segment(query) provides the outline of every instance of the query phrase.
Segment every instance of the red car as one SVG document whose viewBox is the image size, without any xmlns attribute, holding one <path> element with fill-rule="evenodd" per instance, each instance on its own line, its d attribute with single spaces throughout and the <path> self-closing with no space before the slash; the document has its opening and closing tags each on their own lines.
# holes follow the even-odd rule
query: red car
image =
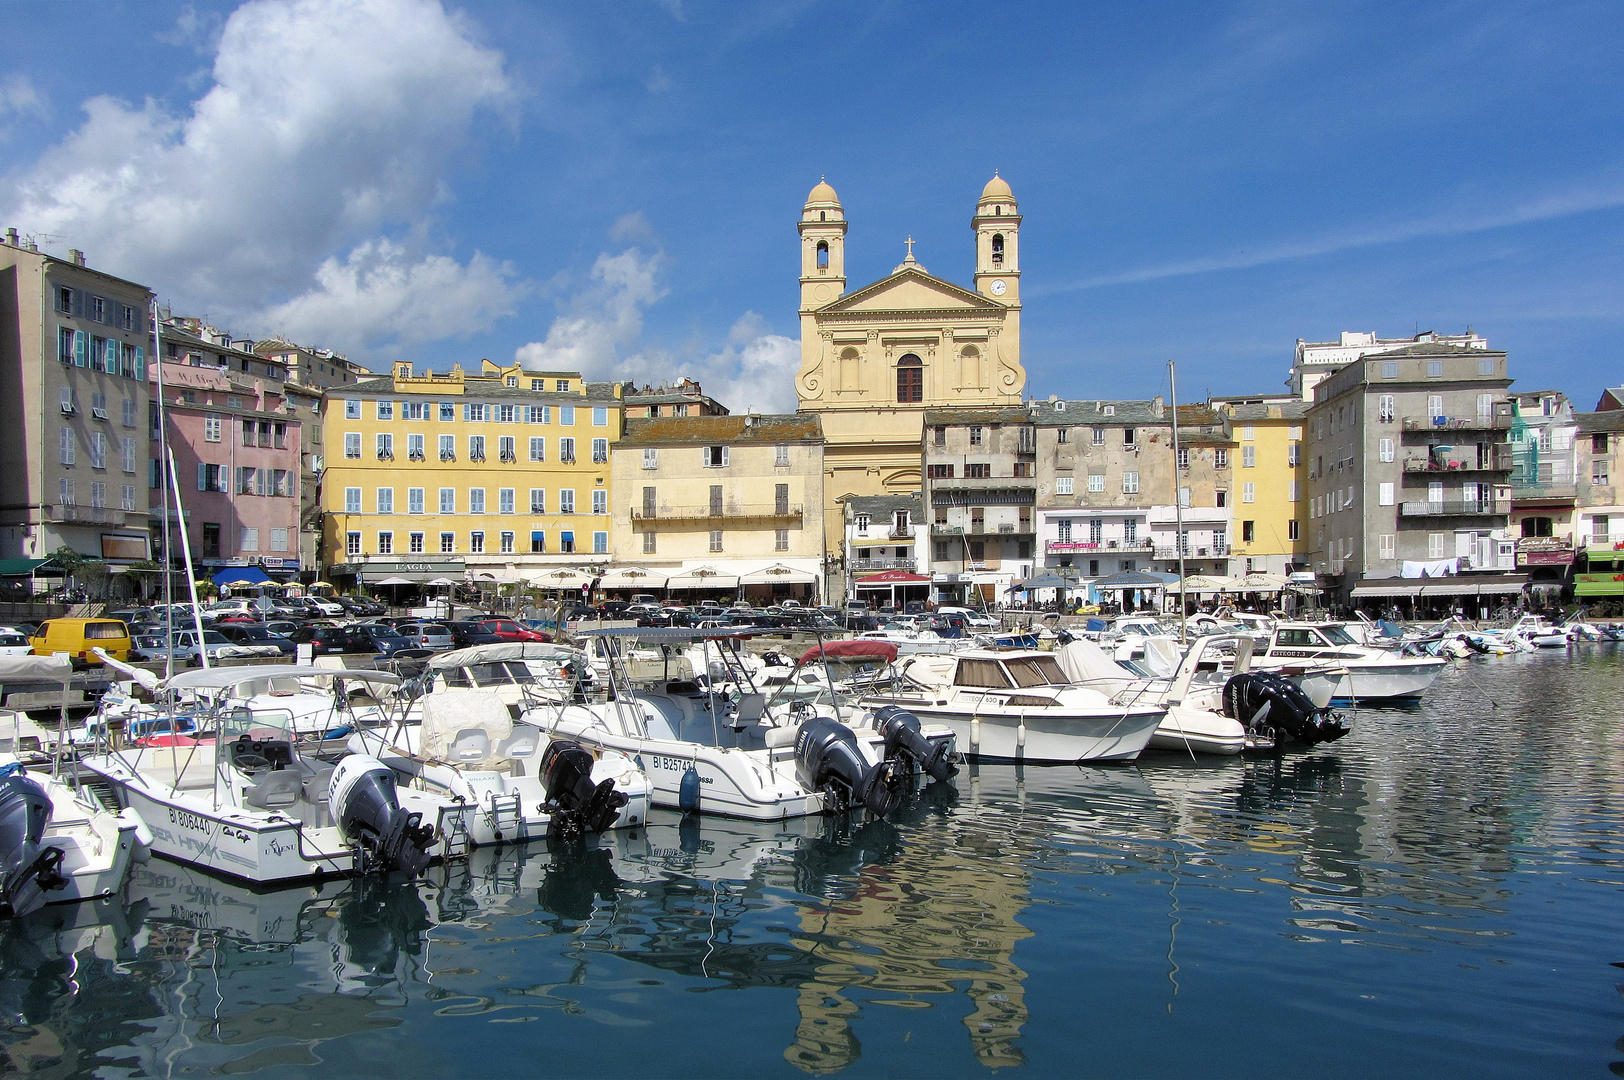
<svg viewBox="0 0 1624 1080">
<path fill-rule="evenodd" d="M 501 619 L 482 620 L 478 625 L 478 630 L 499 638 L 504 641 L 523 642 L 552 642 L 551 635 L 529 628 L 511 620 Z"/>
</svg>

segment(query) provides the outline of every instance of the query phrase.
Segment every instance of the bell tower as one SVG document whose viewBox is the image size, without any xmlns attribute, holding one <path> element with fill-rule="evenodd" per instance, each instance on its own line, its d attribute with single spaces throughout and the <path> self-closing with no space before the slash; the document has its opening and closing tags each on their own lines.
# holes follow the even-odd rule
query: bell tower
<svg viewBox="0 0 1624 1080">
<path fill-rule="evenodd" d="M 846 287 L 844 268 L 844 237 L 848 227 L 836 191 L 821 178 L 808 196 L 799 224 L 802 256 L 801 285 L 801 312 L 805 312 L 822 306 L 842 296 Z"/>
<path fill-rule="evenodd" d="M 986 185 L 979 200 L 972 225 L 976 235 L 976 256 L 975 289 L 982 295 L 1011 306 L 1020 306 L 1019 231 L 1021 220 L 1011 187 L 996 174 Z"/>
</svg>

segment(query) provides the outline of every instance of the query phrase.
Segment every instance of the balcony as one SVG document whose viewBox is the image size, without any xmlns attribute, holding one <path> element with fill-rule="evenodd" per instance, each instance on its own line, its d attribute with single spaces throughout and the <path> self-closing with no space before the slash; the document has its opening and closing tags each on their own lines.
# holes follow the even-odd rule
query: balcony
<svg viewBox="0 0 1624 1080">
<path fill-rule="evenodd" d="M 1094 553 L 1107 552 L 1142 553 L 1153 549 L 1153 543 L 1149 540 L 1136 539 L 1121 541 L 1077 541 L 1063 540 L 1045 542 L 1045 552 L 1050 554 Z"/>
<path fill-rule="evenodd" d="M 1457 417 L 1442 416 L 1436 417 L 1417 417 L 1407 416 L 1402 419 L 1402 430 L 1407 432 L 1476 431 L 1489 431 L 1510 430 L 1513 417 L 1507 412 L 1488 416 L 1472 415 Z"/>
<path fill-rule="evenodd" d="M 1411 501 L 1400 504 L 1401 517 L 1501 516 L 1509 513 L 1509 504 L 1492 500 L 1446 500 L 1442 501 Z"/>
<path fill-rule="evenodd" d="M 630 510 L 631 520 L 643 522 L 658 522 L 678 525 L 687 524 L 706 525 L 712 523 L 719 527 L 723 522 L 766 522 L 785 523 L 800 522 L 803 517 L 803 506 L 787 504 L 735 504 L 720 506 L 661 506 L 657 507 L 635 506 Z"/>
<path fill-rule="evenodd" d="M 125 524 L 125 511 L 120 509 L 57 503 L 44 506 L 46 520 L 54 522 L 72 522 L 92 524 L 121 526 Z"/>
<path fill-rule="evenodd" d="M 1513 503 L 1554 501 L 1571 503 L 1577 499 L 1577 485 L 1571 482 L 1563 483 L 1544 482 L 1520 483 L 1513 479 L 1512 496 Z"/>
<path fill-rule="evenodd" d="M 1512 454 L 1507 446 L 1499 445 L 1492 447 L 1487 463 L 1476 460 L 1436 460 L 1430 457 L 1408 457 L 1403 463 L 1403 472 L 1409 473 L 1510 472 L 1513 468 Z"/>
<path fill-rule="evenodd" d="M 916 567 L 916 560 L 909 558 L 891 558 L 889 559 L 853 559 L 850 563 L 850 570 L 854 572 L 865 572 L 895 570 L 914 571 Z"/>
</svg>

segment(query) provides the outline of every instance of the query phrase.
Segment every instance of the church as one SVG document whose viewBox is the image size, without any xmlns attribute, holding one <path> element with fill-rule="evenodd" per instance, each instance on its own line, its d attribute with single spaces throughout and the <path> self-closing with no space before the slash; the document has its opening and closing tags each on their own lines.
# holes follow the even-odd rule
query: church
<svg viewBox="0 0 1624 1080">
<path fill-rule="evenodd" d="M 801 216 L 801 362 L 796 381 L 799 410 L 820 415 L 825 439 L 826 521 L 830 550 L 839 550 L 843 497 L 920 492 L 921 444 L 925 410 L 1020 404 L 1027 379 L 1020 358 L 1019 212 L 1009 184 L 996 175 L 984 187 L 971 221 L 975 247 L 973 287 L 967 288 L 930 274 L 914 257 L 910 239 L 906 257 L 889 276 L 849 292 L 844 270 L 845 214 L 834 188 L 822 180 L 811 190 Z"/>
</svg>

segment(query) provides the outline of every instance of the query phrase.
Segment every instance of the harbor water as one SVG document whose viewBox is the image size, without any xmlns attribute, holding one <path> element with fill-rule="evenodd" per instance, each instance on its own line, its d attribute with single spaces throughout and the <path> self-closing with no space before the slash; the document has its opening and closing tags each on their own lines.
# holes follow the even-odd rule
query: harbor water
<svg viewBox="0 0 1624 1080">
<path fill-rule="evenodd" d="M 926 790 L 892 820 L 866 823 L 811 819 L 772 826 L 667 815 L 585 851 L 487 848 L 414 884 L 367 880 L 261 893 L 156 859 L 138 870 L 125 896 L 99 904 L 50 909 L 8 928 L 0 945 L 0 1071 L 47 1076 L 904 1076 L 1437 1075 L 1624 1075 L 1624 798 L 1624 645 L 1592 646 L 1452 664 L 1419 707 L 1358 710 L 1348 738 L 1304 753 L 1215 760 L 1158 751 L 1131 765 L 1091 768 L 979 767 Z"/>
</svg>

